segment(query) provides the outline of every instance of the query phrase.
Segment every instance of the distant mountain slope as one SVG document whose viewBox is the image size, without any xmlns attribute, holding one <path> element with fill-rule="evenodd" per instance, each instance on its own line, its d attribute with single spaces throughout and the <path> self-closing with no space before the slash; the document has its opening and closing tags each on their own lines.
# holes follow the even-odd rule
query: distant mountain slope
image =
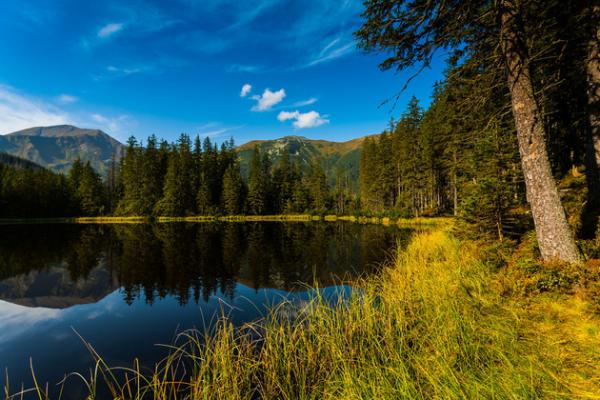
<svg viewBox="0 0 600 400">
<path fill-rule="evenodd" d="M 123 145 L 101 130 L 93 129 L 83 129 L 68 125 L 46 127 L 35 127 L 4 135 L 0 135 L 0 151 L 28 160 L 58 172 L 66 172 L 78 156 L 84 161 L 89 161 L 96 170 L 103 174 L 107 172 L 110 159 L 113 154 L 120 155 Z"/>
<path fill-rule="evenodd" d="M 0 152 L 0 164 L 8 165 L 14 167 L 22 169 L 41 170 L 45 168 L 35 163 L 25 159 L 18 157 L 5 153 Z"/>
<path fill-rule="evenodd" d="M 262 140 L 252 141 L 238 147 L 238 151 L 241 159 L 242 172 L 247 175 L 254 148 L 258 146 L 260 150 L 268 152 L 276 164 L 285 150 L 289 152 L 291 159 L 303 165 L 307 165 L 314 160 L 319 160 L 324 168 L 331 186 L 335 183 L 336 172 L 338 168 L 347 172 L 350 181 L 354 188 L 357 188 L 360 154 L 364 137 L 345 142 L 336 142 L 321 140 L 314 140 L 299 136 L 288 136 L 275 140 Z"/>
</svg>

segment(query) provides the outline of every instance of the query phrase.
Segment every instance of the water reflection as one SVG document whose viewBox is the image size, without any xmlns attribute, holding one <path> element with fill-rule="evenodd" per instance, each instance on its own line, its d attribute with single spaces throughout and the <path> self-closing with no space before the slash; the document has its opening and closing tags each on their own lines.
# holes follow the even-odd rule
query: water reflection
<svg viewBox="0 0 600 400">
<path fill-rule="evenodd" d="M 110 362 L 128 365 L 135 356 L 149 363 L 163 357 L 154 344 L 170 342 L 177 330 L 203 326 L 226 307 L 231 320 L 236 324 L 259 318 L 267 304 L 274 304 L 285 297 L 301 300 L 308 298 L 307 285 L 316 284 L 326 292 L 338 290 L 334 285 L 343 279 L 374 271 L 390 254 L 398 240 L 405 240 L 411 232 L 380 226 L 339 223 L 233 223 L 130 225 L 30 225 L 0 226 L 0 368 L 9 370 L 12 382 L 31 381 L 28 366 L 32 356 L 39 380 L 57 382 L 65 371 L 87 371 L 92 361 L 72 330 L 76 330 Z"/>
<path fill-rule="evenodd" d="M 142 296 L 148 304 L 172 295 L 181 303 L 205 301 L 218 291 L 233 299 L 237 282 L 253 288 L 273 288 L 291 291 L 315 282 L 326 287 L 343 278 L 370 271 L 380 263 L 394 246 L 398 235 L 407 233 L 376 226 L 360 226 L 341 223 L 335 224 L 230 223 L 226 224 L 172 224 L 104 226 L 46 225 L 6 226 L 0 228 L 0 299 L 31 307 L 65 308 L 77 304 L 94 303 L 121 286 L 124 302 L 129 304 Z"/>
</svg>

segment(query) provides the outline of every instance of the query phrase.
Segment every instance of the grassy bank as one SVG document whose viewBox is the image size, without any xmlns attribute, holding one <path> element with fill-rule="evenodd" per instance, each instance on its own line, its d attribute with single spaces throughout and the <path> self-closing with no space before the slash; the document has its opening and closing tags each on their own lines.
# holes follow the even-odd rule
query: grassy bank
<svg viewBox="0 0 600 400">
<path fill-rule="evenodd" d="M 600 398 L 600 318 L 590 302 L 576 293 L 548 291 L 536 292 L 518 290 L 521 284 L 534 276 L 519 276 L 486 263 L 479 244 L 458 241 L 446 228 L 417 235 L 407 248 L 399 253 L 396 263 L 379 276 L 361 282 L 362 293 L 331 306 L 321 297 L 300 306 L 287 304 L 274 309 L 264 320 L 237 330 L 224 319 L 204 342 L 196 332 L 183 332 L 168 358 L 157 366 L 153 374 L 140 374 L 136 365 L 129 371 L 109 369 L 99 358 L 97 378 L 108 381 L 115 398 L 250 399 L 256 398 L 275 399 L 447 399 Z M 185 365 L 189 374 L 186 380 L 179 379 Z M 94 383 L 90 384 L 93 399 Z"/>
</svg>

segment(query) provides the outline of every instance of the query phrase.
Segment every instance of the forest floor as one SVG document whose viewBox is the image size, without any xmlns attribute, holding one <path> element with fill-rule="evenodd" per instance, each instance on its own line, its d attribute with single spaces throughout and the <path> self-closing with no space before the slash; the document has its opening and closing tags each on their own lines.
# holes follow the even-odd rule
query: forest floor
<svg viewBox="0 0 600 400">
<path fill-rule="evenodd" d="M 397 260 L 376 277 L 366 278 L 357 284 L 362 289 L 349 298 L 342 298 L 335 304 L 318 296 L 308 303 L 281 305 L 271 311 L 264 319 L 237 329 L 224 318 L 209 335 L 192 331 L 183 332 L 173 345 L 170 356 L 157 365 L 153 374 L 140 373 L 138 363 L 129 371 L 110 369 L 98 355 L 97 380 L 90 381 L 91 399 L 99 381 L 109 386 L 114 398 L 263 399 L 468 399 L 472 398 L 517 399 L 600 399 L 600 260 L 589 260 L 584 266 L 544 265 L 535 259 L 533 239 L 525 239 L 518 248 L 458 239 L 451 225 L 418 232 L 406 248 L 398 251 Z M 184 365 L 187 373 L 185 379 L 181 378 Z"/>
</svg>

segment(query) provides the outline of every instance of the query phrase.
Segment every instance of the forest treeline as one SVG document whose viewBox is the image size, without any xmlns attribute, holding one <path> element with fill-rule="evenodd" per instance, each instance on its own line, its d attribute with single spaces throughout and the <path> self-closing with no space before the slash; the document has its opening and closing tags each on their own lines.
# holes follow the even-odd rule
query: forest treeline
<svg viewBox="0 0 600 400">
<path fill-rule="evenodd" d="M 56 174 L 42 168 L 33 168 L 28 165 L 0 165 L 0 217 L 50 217 L 111 215 L 128 216 L 170 216 L 251 214 L 256 215 L 287 213 L 325 213 L 337 207 L 342 214 L 346 204 L 353 200 L 348 184 L 340 185 L 337 199 L 329 188 L 324 170 L 318 161 L 304 165 L 292 161 L 286 151 L 275 166 L 269 154 L 255 148 L 246 180 L 242 176 L 240 164 L 233 140 L 226 141 L 219 146 L 206 137 L 202 142 L 197 136 L 193 143 L 188 135 L 182 134 L 175 144 L 150 136 L 144 145 L 131 136 L 122 157 L 113 157 L 108 175 L 105 180 L 88 164 L 77 159 L 66 176 Z"/>
<path fill-rule="evenodd" d="M 28 161 L 0 154 L 0 218 L 40 218 L 72 216 L 87 213 L 96 215 L 105 211 L 104 204 L 105 185 L 100 176 L 90 165 L 77 160 L 68 176 L 55 173 Z"/>
<path fill-rule="evenodd" d="M 189 136 L 183 134 L 175 144 L 169 144 L 163 140 L 159 143 L 152 135 L 145 146 L 141 146 L 135 139 L 131 138 L 117 171 L 109 176 L 110 201 L 118 215 L 141 215 L 174 216 L 228 214 L 252 214 L 257 215 L 287 213 L 324 212 L 329 208 L 329 190 L 325 173 L 319 163 L 315 162 L 308 165 L 300 165 L 291 161 L 288 153 L 284 152 L 280 161 L 273 166 L 270 155 L 255 148 L 250 163 L 248 176 L 243 179 L 238 156 L 232 139 L 218 146 L 206 138 L 201 142 L 197 136 L 193 144 Z"/>
</svg>

